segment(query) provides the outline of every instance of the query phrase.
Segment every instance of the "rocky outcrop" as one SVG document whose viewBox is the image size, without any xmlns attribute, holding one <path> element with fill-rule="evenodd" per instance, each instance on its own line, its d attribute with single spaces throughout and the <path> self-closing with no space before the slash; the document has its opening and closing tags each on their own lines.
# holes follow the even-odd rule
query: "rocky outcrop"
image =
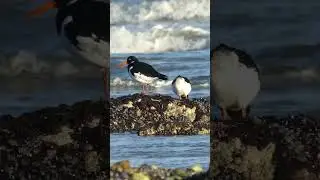
<svg viewBox="0 0 320 180">
<path fill-rule="evenodd" d="M 280 180 L 284 179 L 303 180 L 316 180 L 320 179 L 320 120 L 301 115 L 282 117 L 265 117 L 255 118 L 251 121 L 241 122 L 230 121 L 212 122 L 212 131 L 211 136 L 212 142 L 211 147 L 211 153 L 210 172 L 211 178 L 218 179 L 244 179 L 267 180 Z"/>
<path fill-rule="evenodd" d="M 185 135 L 208 134 L 210 133 L 210 107 L 208 99 L 181 100 L 173 98 L 169 96 L 157 95 L 150 95 L 152 96 L 137 94 L 111 99 L 110 108 L 110 128 L 111 132 L 115 132 L 136 131 L 140 136 L 155 135 Z"/>
<path fill-rule="evenodd" d="M 0 179 L 100 179 L 108 179 L 109 150 L 106 138 L 109 134 L 108 129 L 108 117 L 107 104 L 102 101 L 97 102 L 87 101 L 74 104 L 73 106 L 61 105 L 59 107 L 47 108 L 31 113 L 27 113 L 15 118 L 9 115 L 0 117 Z"/>
<path fill-rule="evenodd" d="M 116 163 L 111 166 L 110 171 L 110 179 L 113 180 L 122 180 L 126 179 L 135 180 L 159 180 L 163 179 L 168 180 L 206 180 L 207 178 L 207 174 L 200 165 L 195 165 L 189 168 L 185 169 L 181 169 L 177 168 L 175 169 L 161 168 L 154 165 L 148 165 L 144 164 L 139 167 L 131 167 L 129 161 L 125 160 L 126 161 L 121 161 Z"/>
</svg>

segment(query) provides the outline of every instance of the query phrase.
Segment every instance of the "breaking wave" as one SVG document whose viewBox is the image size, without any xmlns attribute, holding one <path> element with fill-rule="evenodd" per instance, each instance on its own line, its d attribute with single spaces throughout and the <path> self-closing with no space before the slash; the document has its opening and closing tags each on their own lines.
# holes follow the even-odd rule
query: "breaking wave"
<svg viewBox="0 0 320 180">
<path fill-rule="evenodd" d="M 142 85 L 132 80 L 124 79 L 119 77 L 115 77 L 114 79 L 113 77 L 110 83 L 110 86 L 113 87 L 138 87 Z M 166 81 L 158 80 L 160 81 L 156 81 L 152 84 L 150 86 L 157 88 L 166 87 L 171 86 L 172 80 Z M 209 80 L 202 80 L 197 83 L 194 83 L 192 80 L 194 79 L 191 79 L 192 85 L 193 87 L 206 88 L 210 86 L 209 84 Z"/>
<path fill-rule="evenodd" d="M 101 73 L 97 70 L 98 68 L 83 60 L 79 60 L 67 54 L 53 55 L 40 55 L 30 51 L 25 50 L 21 50 L 14 54 L 8 54 L 0 53 L 0 77 L 11 77 L 28 76 L 40 78 L 52 77 L 57 78 L 70 76 L 68 77 L 87 78 L 94 78 L 101 77 Z"/>
<path fill-rule="evenodd" d="M 136 32 L 131 30 L 124 26 L 116 27 L 111 27 L 111 53 L 147 53 L 158 52 L 179 51 L 196 50 L 205 49 L 210 47 L 210 32 L 201 28 L 189 26 L 175 27 L 167 27 L 163 25 L 157 25 L 143 31 Z"/>
<path fill-rule="evenodd" d="M 170 20 L 180 20 L 200 18 L 210 18 L 210 0 L 196 0 L 192 1 L 182 0 L 170 0 L 154 1 L 150 1 L 144 0 L 139 3 L 133 4 L 121 2 L 111 2 L 111 12 L 110 23 L 113 25 L 117 24 L 132 23 L 136 23 L 144 21 Z"/>
</svg>

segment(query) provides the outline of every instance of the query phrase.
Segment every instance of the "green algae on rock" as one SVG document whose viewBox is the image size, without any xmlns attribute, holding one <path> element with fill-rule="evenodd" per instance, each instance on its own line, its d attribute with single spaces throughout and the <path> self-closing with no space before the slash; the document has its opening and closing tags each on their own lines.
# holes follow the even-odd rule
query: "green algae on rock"
<svg viewBox="0 0 320 180">
<path fill-rule="evenodd" d="M 209 101 L 204 99 L 184 100 L 180 100 L 169 96 L 159 95 L 149 95 L 135 94 L 133 95 L 125 96 L 113 99 L 110 102 L 110 130 L 115 133 L 117 132 L 136 131 L 140 136 L 159 135 L 185 135 L 210 134 L 210 108 Z"/>
</svg>

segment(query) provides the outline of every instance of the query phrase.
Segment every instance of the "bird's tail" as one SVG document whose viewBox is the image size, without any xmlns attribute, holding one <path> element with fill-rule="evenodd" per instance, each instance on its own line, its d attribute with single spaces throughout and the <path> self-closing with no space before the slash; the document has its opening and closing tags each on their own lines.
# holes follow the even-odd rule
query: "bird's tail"
<svg viewBox="0 0 320 180">
<path fill-rule="evenodd" d="M 158 78 L 164 80 L 168 80 L 168 77 L 166 75 L 159 73 Z"/>
</svg>

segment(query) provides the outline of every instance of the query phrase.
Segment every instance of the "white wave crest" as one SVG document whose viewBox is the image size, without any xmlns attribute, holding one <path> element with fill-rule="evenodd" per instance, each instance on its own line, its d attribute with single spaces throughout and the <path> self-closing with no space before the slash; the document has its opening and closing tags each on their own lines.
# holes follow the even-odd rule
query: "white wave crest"
<svg viewBox="0 0 320 180">
<path fill-rule="evenodd" d="M 111 87 L 124 87 L 141 86 L 141 84 L 137 82 L 131 80 L 123 79 L 119 78 L 121 77 L 116 77 L 112 79 L 111 84 L 110 82 Z M 161 80 L 157 81 L 153 82 L 155 83 L 150 84 L 150 86 L 157 88 L 169 86 L 171 86 L 172 81 L 164 81 Z"/>
<path fill-rule="evenodd" d="M 210 18 L 210 0 L 171 0 L 153 1 L 149 1 L 145 0 L 139 4 L 121 3 L 111 2 L 111 15 L 110 20 L 111 24 L 124 23 L 128 23 L 145 21 L 156 20 L 164 20 L 162 19 L 171 20 L 177 20 L 197 18 Z"/>
<path fill-rule="evenodd" d="M 111 87 L 137 87 L 141 86 L 141 84 L 132 80 L 124 79 L 123 79 L 119 77 L 114 77 L 116 78 L 112 78 L 111 83 L 110 82 Z M 152 84 L 149 85 L 153 87 L 155 88 L 170 87 L 171 87 L 172 81 L 172 80 L 167 81 L 159 80 L 160 81 L 156 81 Z M 207 82 L 203 82 L 205 83 L 197 84 L 193 84 L 193 87 L 198 87 L 203 88 L 210 87 L 210 84 Z"/>
<path fill-rule="evenodd" d="M 8 55 L 9 54 L 0 54 L 0 77 L 10 77 L 23 76 L 27 74 L 38 77 L 63 77 L 70 76 L 75 77 L 90 78 L 94 78 L 98 77 L 101 78 L 101 74 L 97 72 L 97 68 L 93 65 L 89 64 L 85 61 L 72 60 L 69 56 L 64 56 L 61 53 L 56 55 L 56 56 L 40 55 L 31 51 L 21 50 L 16 53 Z M 79 61 L 76 63 L 72 62 L 74 61 Z"/>
<path fill-rule="evenodd" d="M 159 52 L 176 51 L 197 50 L 202 49 L 209 48 L 210 44 L 210 32 L 200 28 L 190 26 L 178 27 L 175 28 L 171 27 L 166 27 L 162 25 L 158 25 L 153 27 L 149 30 L 142 32 L 137 32 L 131 31 L 127 28 L 123 26 L 119 27 L 111 27 L 111 53 L 142 53 Z"/>
</svg>

